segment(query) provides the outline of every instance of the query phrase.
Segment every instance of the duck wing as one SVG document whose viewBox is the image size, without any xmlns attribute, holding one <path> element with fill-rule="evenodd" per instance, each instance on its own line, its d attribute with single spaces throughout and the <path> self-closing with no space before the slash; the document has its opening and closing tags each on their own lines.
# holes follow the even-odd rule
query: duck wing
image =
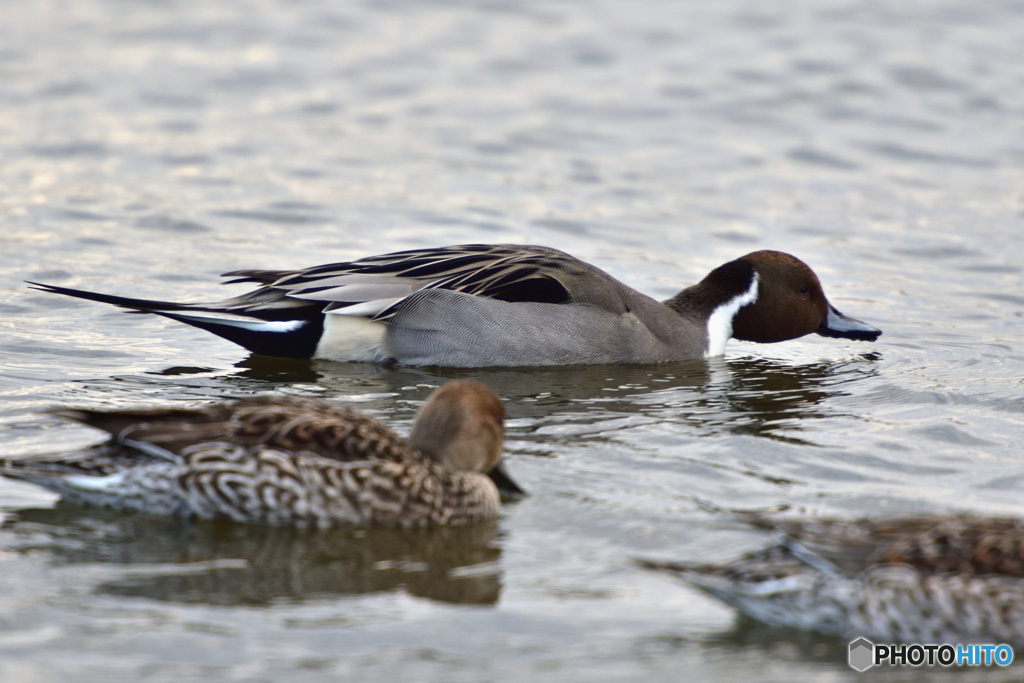
<svg viewBox="0 0 1024 683">
<path fill-rule="evenodd" d="M 126 444 L 149 444 L 172 453 L 181 453 L 184 449 L 208 442 L 227 442 L 250 448 L 258 445 L 291 452 L 310 452 L 338 461 L 383 460 L 398 462 L 423 459 L 423 455 L 404 439 L 375 419 L 349 407 L 315 398 L 292 396 L 255 396 L 231 402 L 211 404 L 197 409 L 150 409 L 122 410 L 58 409 L 54 414 L 83 423 L 108 433 L 115 442 Z"/>
<path fill-rule="evenodd" d="M 364 316 L 383 321 L 391 318 L 405 298 L 423 289 L 442 289 L 505 302 L 529 302 L 555 304 L 590 303 L 619 313 L 626 309 L 621 300 L 626 287 L 602 271 L 558 250 L 536 246 L 471 244 L 447 247 L 404 251 L 369 257 L 350 262 L 334 263 L 296 271 L 274 271 L 244 270 L 225 273 L 231 282 L 257 282 L 268 288 L 281 291 L 289 298 L 328 303 L 324 311 Z"/>
</svg>

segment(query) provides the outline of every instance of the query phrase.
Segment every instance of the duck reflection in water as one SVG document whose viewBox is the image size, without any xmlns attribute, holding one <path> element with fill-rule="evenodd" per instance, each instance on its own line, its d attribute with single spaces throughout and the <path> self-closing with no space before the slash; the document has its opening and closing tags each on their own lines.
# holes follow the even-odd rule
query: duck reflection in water
<svg viewBox="0 0 1024 683">
<path fill-rule="evenodd" d="M 637 365 L 467 369 L 390 367 L 386 368 L 319 361 L 269 358 L 255 355 L 237 365 L 239 370 L 229 376 L 230 382 L 302 381 L 316 384 L 334 394 L 395 394 L 419 385 L 471 378 L 481 381 L 504 397 L 509 418 L 517 421 L 517 436 L 529 435 L 533 419 L 544 425 L 556 420 L 607 422 L 610 414 L 643 414 L 674 422 L 683 421 L 702 435 L 721 434 L 744 434 L 800 444 L 801 421 L 837 416 L 829 401 L 847 394 L 845 384 L 877 373 L 878 353 L 863 353 L 841 359 L 801 363 L 754 356 L 675 363 L 656 366 Z M 369 401 L 371 407 L 396 411 L 393 402 Z"/>
<path fill-rule="evenodd" d="M 485 605 L 498 603 L 502 589 L 501 549 L 497 522 L 493 520 L 467 526 L 412 529 L 381 527 L 337 527 L 318 529 L 237 524 L 219 521 L 196 521 L 140 515 L 125 515 L 117 511 L 84 508 L 61 501 L 52 509 L 21 510 L 2 527 L 14 538 L 7 543 L 7 550 L 48 554 L 57 565 L 96 565 L 99 575 L 96 593 L 180 603 L 219 605 L 267 605 L 284 600 L 302 602 L 333 599 L 337 597 L 403 591 L 410 595 L 446 603 Z"/>
</svg>

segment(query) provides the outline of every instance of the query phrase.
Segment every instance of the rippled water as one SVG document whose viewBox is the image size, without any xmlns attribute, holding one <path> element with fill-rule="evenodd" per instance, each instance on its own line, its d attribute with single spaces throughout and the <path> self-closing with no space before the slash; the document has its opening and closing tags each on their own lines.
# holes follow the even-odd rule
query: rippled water
<svg viewBox="0 0 1024 683">
<path fill-rule="evenodd" d="M 508 468 L 531 493 L 490 526 L 436 531 L 341 530 L 319 534 L 141 518 L 67 506 L 29 485 L 1 480 L 0 680 L 11 681 L 209 678 L 255 680 L 350 678 L 617 680 L 640 677 L 839 679 L 850 676 L 843 642 L 752 625 L 706 596 L 637 567 L 631 557 L 724 562 L 765 541 L 729 522 L 725 510 L 783 511 L 788 515 L 876 516 L 918 511 L 1022 514 L 1024 418 L 1024 134 L 1024 7 L 1018 2 L 640 2 L 200 3 L 87 0 L 12 4 L 0 25 L 0 436 L 4 456 L 68 450 L 94 442 L 95 434 L 41 413 L 51 405 L 181 405 L 272 390 L 338 396 L 404 428 L 430 388 L 452 377 L 477 376 L 499 391 L 509 407 Z M 216 274 L 238 268 L 294 268 L 397 249 L 464 242 L 531 242 L 566 250 L 663 299 L 723 262 L 760 247 L 790 251 L 813 265 L 836 307 L 885 329 L 875 345 L 812 338 L 771 346 L 732 343 L 725 360 L 677 365 L 467 372 L 269 360 L 175 323 L 27 290 L 26 279 L 133 295 L 198 300 L 221 298 Z"/>
</svg>

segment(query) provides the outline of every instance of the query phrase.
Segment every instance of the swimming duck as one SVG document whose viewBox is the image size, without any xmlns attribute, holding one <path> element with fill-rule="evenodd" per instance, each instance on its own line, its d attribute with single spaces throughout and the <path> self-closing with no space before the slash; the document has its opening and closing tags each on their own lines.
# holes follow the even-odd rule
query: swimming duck
<svg viewBox="0 0 1024 683">
<path fill-rule="evenodd" d="M 773 525 L 779 537 L 778 543 L 723 566 L 688 566 L 647 561 L 641 564 L 674 575 L 735 607 L 744 614 L 766 624 L 816 631 L 848 638 L 866 637 L 882 643 L 993 643 L 1024 644 L 1024 520 L 962 516 L 924 516 L 886 521 L 836 521 L 790 522 Z M 770 527 L 772 523 L 757 519 L 758 526 Z"/>
<path fill-rule="evenodd" d="M 599 269 L 554 249 L 537 246 L 475 244 L 398 252 L 293 271 L 243 270 L 225 273 L 230 283 L 251 282 L 261 285 L 252 292 L 219 302 L 187 304 L 117 296 L 39 283 L 28 283 L 38 289 L 160 315 L 213 332 L 260 355 L 456 367 L 567 365 L 572 364 L 648 364 L 721 356 L 729 338 L 760 342 L 777 342 L 810 334 L 873 341 L 882 331 L 841 313 L 828 303 L 816 274 L 799 259 L 778 251 L 756 251 L 716 268 L 699 283 L 661 303 L 634 290 Z"/>
<path fill-rule="evenodd" d="M 323 527 L 341 523 L 410 526 L 471 523 L 496 516 L 500 506 L 499 487 L 510 494 L 523 493 L 502 468 L 504 406 L 495 394 L 476 381 L 452 381 L 433 392 L 417 414 L 408 440 L 403 439 L 373 418 L 346 407 L 320 399 L 280 395 L 254 397 L 192 409 L 157 409 L 118 411 L 66 409 L 56 413 L 111 433 L 111 441 L 73 455 L 0 460 L 0 474 L 44 486 L 72 501 L 134 511 L 256 523 Z"/>
</svg>

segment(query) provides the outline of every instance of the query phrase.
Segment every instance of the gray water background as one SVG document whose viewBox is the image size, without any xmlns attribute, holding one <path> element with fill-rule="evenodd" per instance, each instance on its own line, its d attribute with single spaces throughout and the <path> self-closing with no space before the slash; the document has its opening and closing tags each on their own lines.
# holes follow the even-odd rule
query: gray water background
<svg viewBox="0 0 1024 683">
<path fill-rule="evenodd" d="M 0 443 L 3 457 L 70 450 L 96 442 L 96 434 L 42 413 L 52 406 L 186 405 L 270 391 L 330 396 L 359 405 L 404 431 L 429 389 L 452 377 L 477 376 L 498 390 L 508 406 L 508 468 L 531 494 L 489 525 L 431 532 L 344 529 L 320 534 L 134 517 L 70 506 L 29 485 L 0 480 L 0 680 L 579 680 L 852 680 L 841 641 L 753 625 L 709 597 L 636 566 L 632 557 L 724 562 L 767 541 L 730 521 L 728 510 L 775 512 L 787 517 L 877 517 L 919 512 L 1021 515 L 1024 393 L 1024 4 L 1017 2 L 610 2 L 142 2 L 83 0 L 3 4 L 0 26 Z M 724 360 L 653 367 L 457 371 L 268 360 L 183 325 L 27 290 L 25 279 L 131 295 L 194 301 L 245 291 L 216 285 L 218 273 L 239 268 L 295 268 L 401 249 L 464 242 L 535 242 L 569 251 L 652 296 L 666 298 L 725 261 L 762 247 L 790 251 L 812 265 L 837 308 L 885 329 L 875 345 L 811 337 L 770 347 L 733 342 Z"/>
</svg>

